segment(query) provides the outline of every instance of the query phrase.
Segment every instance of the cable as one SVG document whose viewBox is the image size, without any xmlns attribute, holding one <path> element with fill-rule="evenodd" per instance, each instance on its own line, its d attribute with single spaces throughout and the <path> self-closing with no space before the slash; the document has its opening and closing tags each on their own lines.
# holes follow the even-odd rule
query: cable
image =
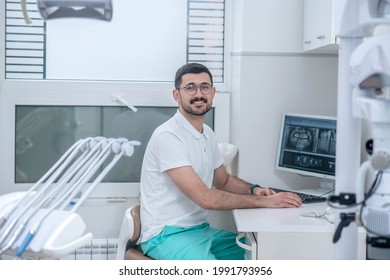
<svg viewBox="0 0 390 280">
<path fill-rule="evenodd" d="M 372 184 L 369 190 L 362 201 L 351 204 L 346 205 L 343 207 L 338 207 L 333 204 L 329 203 L 332 201 L 332 197 L 331 197 L 327 200 L 327 204 L 331 207 L 337 209 L 346 209 L 354 207 L 361 205 L 364 205 L 367 200 L 374 194 L 378 187 L 382 177 L 383 172 L 382 171 L 378 171 Z M 339 196 L 333 196 L 335 197 L 339 200 Z M 352 195 L 350 194 L 342 194 L 345 195 Z"/>
<path fill-rule="evenodd" d="M 323 194 L 319 195 L 319 197 L 323 197 L 334 191 L 333 189 L 328 191 Z"/>
<path fill-rule="evenodd" d="M 26 0 L 21 0 L 21 5 L 24 21 L 25 19 L 26 24 L 31 24 L 32 22 L 29 17 L 27 11 L 27 7 Z"/>
</svg>

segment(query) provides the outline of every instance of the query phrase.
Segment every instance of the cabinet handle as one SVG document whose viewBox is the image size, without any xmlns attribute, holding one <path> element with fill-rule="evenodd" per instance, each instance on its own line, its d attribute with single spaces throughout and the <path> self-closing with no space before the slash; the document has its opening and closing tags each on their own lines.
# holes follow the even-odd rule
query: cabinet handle
<svg viewBox="0 0 390 280">
<path fill-rule="evenodd" d="M 327 36 L 323 35 L 318 35 L 320 36 L 316 36 L 318 37 L 316 38 L 320 40 L 325 38 Z"/>
<path fill-rule="evenodd" d="M 304 41 L 304 44 L 311 44 L 311 40 L 306 40 L 308 41 Z"/>
<path fill-rule="evenodd" d="M 240 247 L 248 251 L 252 251 L 252 250 L 251 246 L 245 244 L 239 241 L 241 238 L 245 237 L 245 234 L 247 233 L 244 232 L 239 234 L 238 235 L 236 238 L 236 244 Z"/>
</svg>

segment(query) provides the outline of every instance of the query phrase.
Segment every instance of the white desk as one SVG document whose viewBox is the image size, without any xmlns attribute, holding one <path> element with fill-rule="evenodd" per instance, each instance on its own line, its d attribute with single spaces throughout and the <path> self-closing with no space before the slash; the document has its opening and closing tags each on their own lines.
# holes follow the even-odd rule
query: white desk
<svg viewBox="0 0 390 280">
<path fill-rule="evenodd" d="M 304 204 L 299 208 L 294 208 L 272 209 L 268 208 L 250 209 L 237 209 L 233 210 L 233 214 L 236 225 L 239 232 L 245 233 L 246 255 L 247 259 L 333 259 L 333 245 L 332 241 L 336 226 L 326 220 L 322 219 L 303 217 L 301 215 L 309 212 L 316 211 L 322 212 L 326 210 L 328 206 L 326 203 L 314 203 L 312 204 Z M 365 237 L 364 231 L 359 236 L 359 259 L 365 259 L 365 247 L 364 243 Z"/>
</svg>

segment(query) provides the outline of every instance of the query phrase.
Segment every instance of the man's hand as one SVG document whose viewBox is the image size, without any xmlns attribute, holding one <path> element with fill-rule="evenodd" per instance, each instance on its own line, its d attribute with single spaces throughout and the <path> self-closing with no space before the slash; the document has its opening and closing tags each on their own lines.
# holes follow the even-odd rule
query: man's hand
<svg viewBox="0 0 390 280">
<path fill-rule="evenodd" d="M 267 196 L 267 206 L 265 207 L 274 208 L 294 208 L 301 207 L 302 203 L 301 199 L 297 194 L 289 192 L 280 192 L 269 196 Z"/>
<path fill-rule="evenodd" d="M 266 207 L 275 208 L 290 208 L 299 207 L 303 204 L 299 196 L 293 193 L 289 192 L 281 192 L 277 193 L 270 188 L 255 188 L 253 192 L 254 195 L 261 196 L 268 196 L 268 200 L 267 205 Z"/>
<path fill-rule="evenodd" d="M 271 190 L 273 189 L 267 188 L 262 188 L 256 187 L 258 188 L 254 188 L 253 193 L 254 195 L 263 196 L 267 196 L 275 194 L 275 191 Z"/>
</svg>

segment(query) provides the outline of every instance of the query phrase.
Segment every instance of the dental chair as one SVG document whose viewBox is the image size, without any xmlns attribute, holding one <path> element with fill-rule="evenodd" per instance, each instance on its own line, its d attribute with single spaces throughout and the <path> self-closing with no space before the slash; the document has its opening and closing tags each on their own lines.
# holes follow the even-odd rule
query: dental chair
<svg viewBox="0 0 390 280">
<path fill-rule="evenodd" d="M 140 215 L 140 205 L 139 203 L 134 206 L 127 209 L 124 215 L 119 237 L 118 243 L 118 247 L 116 259 L 119 260 L 152 260 L 152 258 L 144 255 L 140 246 L 138 242 L 140 235 L 141 228 Z"/>
</svg>

